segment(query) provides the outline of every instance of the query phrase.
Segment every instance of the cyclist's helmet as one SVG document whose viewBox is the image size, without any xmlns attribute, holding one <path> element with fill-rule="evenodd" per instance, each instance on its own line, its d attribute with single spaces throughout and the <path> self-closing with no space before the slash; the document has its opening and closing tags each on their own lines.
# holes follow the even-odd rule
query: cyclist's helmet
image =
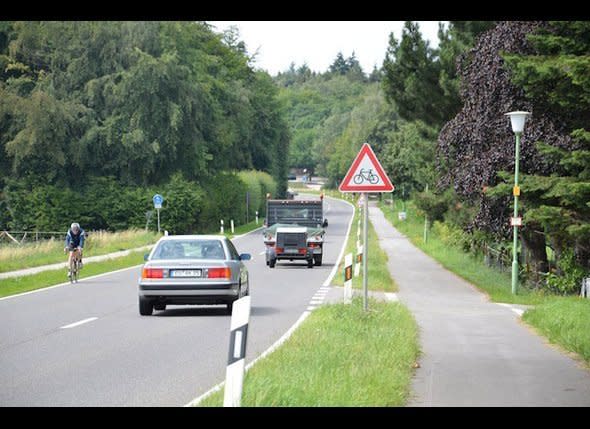
<svg viewBox="0 0 590 429">
<path fill-rule="evenodd" d="M 72 231 L 76 232 L 80 230 L 80 224 L 75 222 L 71 224 L 71 227 Z"/>
</svg>

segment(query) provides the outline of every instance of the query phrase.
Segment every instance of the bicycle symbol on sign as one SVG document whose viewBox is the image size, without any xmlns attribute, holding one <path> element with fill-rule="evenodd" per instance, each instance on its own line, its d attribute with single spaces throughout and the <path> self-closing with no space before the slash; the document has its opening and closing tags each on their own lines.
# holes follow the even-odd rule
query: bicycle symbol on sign
<svg viewBox="0 0 590 429">
<path fill-rule="evenodd" d="M 365 180 L 369 182 L 371 184 L 377 184 L 379 181 L 379 176 L 373 173 L 371 169 L 366 170 L 362 168 L 361 169 L 358 174 L 353 177 L 353 182 L 357 185 L 359 185 L 365 182 Z"/>
</svg>

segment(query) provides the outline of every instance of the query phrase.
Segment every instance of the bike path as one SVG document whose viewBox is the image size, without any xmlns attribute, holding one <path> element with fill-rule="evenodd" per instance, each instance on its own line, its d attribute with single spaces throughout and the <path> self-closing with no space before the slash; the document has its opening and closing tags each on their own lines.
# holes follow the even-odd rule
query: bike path
<svg viewBox="0 0 590 429">
<path fill-rule="evenodd" d="M 590 406 L 590 372 L 579 363 L 548 344 L 545 339 L 534 333 L 509 306 L 493 303 L 472 285 L 447 270 L 416 247 L 386 220 L 382 211 L 370 202 L 369 217 L 378 235 L 380 244 L 389 257 L 388 267 L 399 288 L 398 299 L 411 310 L 419 326 L 419 338 L 422 354 L 419 359 L 420 366 L 413 377 L 409 406 Z"/>
</svg>

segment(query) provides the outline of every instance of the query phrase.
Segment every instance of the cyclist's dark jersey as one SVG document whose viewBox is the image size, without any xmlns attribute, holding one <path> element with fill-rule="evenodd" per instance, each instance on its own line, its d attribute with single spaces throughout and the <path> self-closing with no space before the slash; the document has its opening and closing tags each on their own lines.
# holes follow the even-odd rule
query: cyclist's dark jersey
<svg viewBox="0 0 590 429">
<path fill-rule="evenodd" d="M 78 247 L 83 248 L 84 244 L 85 234 L 84 230 L 81 227 L 78 234 L 74 234 L 72 230 L 70 228 L 68 231 L 66 235 L 65 247 L 74 247 L 72 248 Z"/>
</svg>

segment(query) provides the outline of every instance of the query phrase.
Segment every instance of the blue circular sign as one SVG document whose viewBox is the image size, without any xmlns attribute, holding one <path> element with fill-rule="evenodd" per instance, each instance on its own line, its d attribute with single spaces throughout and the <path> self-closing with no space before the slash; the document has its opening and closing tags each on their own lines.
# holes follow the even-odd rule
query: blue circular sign
<svg viewBox="0 0 590 429">
<path fill-rule="evenodd" d="M 161 206 L 163 202 L 164 199 L 163 198 L 160 194 L 157 194 L 153 196 L 153 201 L 155 208 L 161 208 Z"/>
</svg>

